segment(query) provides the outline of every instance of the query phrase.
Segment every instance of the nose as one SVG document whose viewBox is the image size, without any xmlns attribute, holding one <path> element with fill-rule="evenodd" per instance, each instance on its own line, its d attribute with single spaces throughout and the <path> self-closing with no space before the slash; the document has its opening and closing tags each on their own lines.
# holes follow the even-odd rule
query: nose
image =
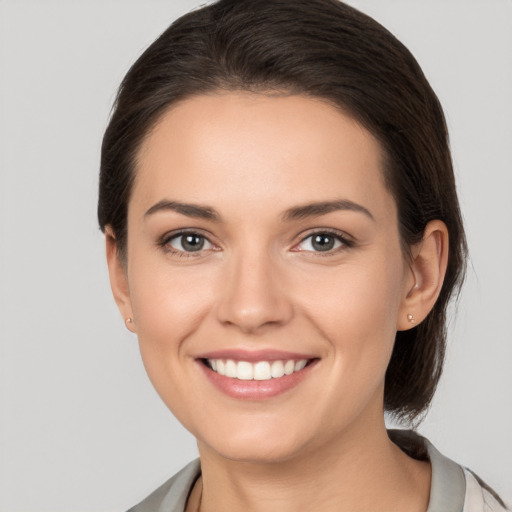
<svg viewBox="0 0 512 512">
<path fill-rule="evenodd" d="M 225 281 L 222 286 L 223 291 L 222 298 L 218 304 L 217 311 L 218 320 L 224 325 L 235 327 L 247 334 L 256 334 L 273 327 L 284 325 L 290 321 L 293 316 L 293 307 L 290 299 L 287 295 L 287 288 L 282 270 L 269 254 L 262 254 L 263 251 L 257 253 L 247 254 L 247 252 L 233 257 L 226 267 Z"/>
</svg>

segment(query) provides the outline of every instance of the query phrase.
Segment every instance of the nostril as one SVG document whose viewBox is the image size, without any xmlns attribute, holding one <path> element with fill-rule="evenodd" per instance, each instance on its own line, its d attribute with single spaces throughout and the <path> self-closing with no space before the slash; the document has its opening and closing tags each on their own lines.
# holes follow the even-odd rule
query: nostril
<svg viewBox="0 0 512 512">
<path fill-rule="evenodd" d="M 218 314 L 219 321 L 226 326 L 233 326 L 239 328 L 244 334 L 251 334 L 261 330 L 284 325 L 293 317 L 293 310 L 290 304 L 284 299 L 270 296 L 265 298 L 261 297 L 257 304 L 252 297 L 252 304 L 248 305 L 249 300 L 245 299 L 245 307 L 238 301 L 234 300 L 224 303 L 219 307 Z"/>
<path fill-rule="evenodd" d="M 293 309 L 291 300 L 281 282 L 282 274 L 278 274 L 275 262 L 271 261 L 268 253 L 263 254 L 257 250 L 252 250 L 239 255 L 229 268 L 229 274 L 224 277 L 222 293 L 218 297 L 216 305 L 216 315 L 218 320 L 224 327 L 235 328 L 246 334 L 255 334 L 284 325 L 293 317 Z"/>
</svg>

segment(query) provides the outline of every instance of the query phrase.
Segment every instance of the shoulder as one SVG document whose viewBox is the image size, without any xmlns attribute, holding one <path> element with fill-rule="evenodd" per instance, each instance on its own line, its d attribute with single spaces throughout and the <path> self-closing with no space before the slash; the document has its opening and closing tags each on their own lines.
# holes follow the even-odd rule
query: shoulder
<svg viewBox="0 0 512 512">
<path fill-rule="evenodd" d="M 389 432 L 390 438 L 402 449 L 414 458 L 426 458 L 430 461 L 432 468 L 432 479 L 429 506 L 427 512 L 511 512 L 496 493 L 472 471 L 459 465 L 439 452 L 427 439 L 412 431 L 400 431 L 394 430 Z M 137 505 L 131 508 L 128 512 L 183 512 L 192 486 L 200 474 L 200 459 L 196 459 L 163 484 Z"/>
<path fill-rule="evenodd" d="M 129 512 L 183 512 L 191 489 L 200 474 L 200 467 L 199 458 L 190 463 L 154 491 L 141 502 L 127 511 Z"/>
<path fill-rule="evenodd" d="M 503 502 L 496 492 L 491 488 L 473 472 L 467 468 L 463 468 L 466 482 L 466 498 L 463 512 L 501 512 L 510 511 Z"/>
<path fill-rule="evenodd" d="M 427 512 L 505 512 L 510 511 L 495 491 L 494 491 L 474 473 L 470 470 L 458 464 L 439 452 L 430 441 L 413 431 L 401 430 L 388 430 L 389 438 L 411 457 L 430 461 L 432 469 L 432 474 L 429 506 Z"/>
</svg>

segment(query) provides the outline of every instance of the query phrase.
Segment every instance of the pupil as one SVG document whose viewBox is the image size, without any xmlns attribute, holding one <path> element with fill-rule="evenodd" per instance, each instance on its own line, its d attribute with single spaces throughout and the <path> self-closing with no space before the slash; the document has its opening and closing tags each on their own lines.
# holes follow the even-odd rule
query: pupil
<svg viewBox="0 0 512 512">
<path fill-rule="evenodd" d="M 332 249 L 335 241 L 333 237 L 326 235 L 319 234 L 321 235 L 315 235 L 313 239 L 312 244 L 315 250 L 322 251 L 327 251 Z"/>
<path fill-rule="evenodd" d="M 204 238 L 197 235 L 185 235 L 182 239 L 182 245 L 185 250 L 190 251 L 198 251 L 202 249 L 204 245 Z"/>
</svg>

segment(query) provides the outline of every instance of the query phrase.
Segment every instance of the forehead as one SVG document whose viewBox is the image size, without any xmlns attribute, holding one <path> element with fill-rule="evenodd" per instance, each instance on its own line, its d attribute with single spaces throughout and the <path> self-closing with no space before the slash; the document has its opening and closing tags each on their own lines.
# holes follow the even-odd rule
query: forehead
<svg viewBox="0 0 512 512">
<path fill-rule="evenodd" d="M 301 95 L 273 96 L 251 93 L 226 92 L 192 97 L 173 106 L 166 112 L 143 142 L 138 155 L 133 198 L 149 206 L 166 196 L 176 199 L 228 206 L 235 197 L 246 204 L 263 203 L 282 208 L 312 201 L 339 199 L 340 195 L 348 199 L 388 209 L 390 197 L 384 183 L 382 149 L 377 140 L 355 120 L 322 100 Z"/>
</svg>

